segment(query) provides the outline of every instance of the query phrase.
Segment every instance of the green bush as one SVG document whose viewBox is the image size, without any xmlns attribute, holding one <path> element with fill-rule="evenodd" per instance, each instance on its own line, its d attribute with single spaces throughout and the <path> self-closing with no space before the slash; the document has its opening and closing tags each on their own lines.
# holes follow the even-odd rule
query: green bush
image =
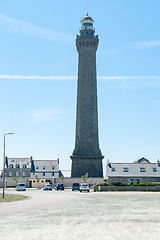
<svg viewBox="0 0 160 240">
<path fill-rule="evenodd" d="M 97 186 L 109 186 L 111 185 L 107 182 L 100 182 L 98 183 L 94 184 Z"/>
<path fill-rule="evenodd" d="M 117 182 L 113 182 L 109 185 L 116 186 L 128 186 L 128 184 L 127 183 Z"/>
<path fill-rule="evenodd" d="M 152 183 L 140 183 L 138 184 L 132 184 L 132 186 L 146 186 L 151 187 L 155 185 Z"/>
</svg>

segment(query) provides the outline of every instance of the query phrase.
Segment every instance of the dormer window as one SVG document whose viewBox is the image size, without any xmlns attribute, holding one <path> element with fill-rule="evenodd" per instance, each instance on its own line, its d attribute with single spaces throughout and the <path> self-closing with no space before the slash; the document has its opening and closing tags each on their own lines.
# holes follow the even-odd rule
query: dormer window
<svg viewBox="0 0 160 240">
<path fill-rule="evenodd" d="M 20 168 L 20 165 L 18 164 L 16 164 L 16 168 Z"/>
<path fill-rule="evenodd" d="M 22 168 L 27 168 L 27 165 L 25 164 L 23 164 Z"/>
<path fill-rule="evenodd" d="M 10 163 L 9 168 L 14 168 L 13 164 L 11 164 Z"/>
</svg>

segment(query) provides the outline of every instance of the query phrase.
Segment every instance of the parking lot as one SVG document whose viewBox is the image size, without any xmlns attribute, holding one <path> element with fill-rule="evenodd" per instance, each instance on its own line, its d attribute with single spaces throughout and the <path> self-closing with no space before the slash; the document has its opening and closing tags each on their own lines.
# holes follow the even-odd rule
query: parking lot
<svg viewBox="0 0 160 240">
<path fill-rule="evenodd" d="M 113 192 L 93 193 L 95 192 L 88 193 L 72 192 L 71 190 L 59 191 L 28 190 L 25 192 L 17 192 L 29 196 L 29 199 L 17 202 L 5 203 L 0 203 L 0 233 L 1 239 L 8 240 L 44 240 L 61 239 L 65 240 L 86 239 L 99 240 L 103 239 L 112 240 L 126 240 L 130 239 L 134 240 L 138 239 L 143 240 L 159 240 L 160 232 L 159 223 L 160 225 L 160 193 L 140 192 Z M 15 190 L 8 190 L 7 193 L 17 193 Z"/>
</svg>

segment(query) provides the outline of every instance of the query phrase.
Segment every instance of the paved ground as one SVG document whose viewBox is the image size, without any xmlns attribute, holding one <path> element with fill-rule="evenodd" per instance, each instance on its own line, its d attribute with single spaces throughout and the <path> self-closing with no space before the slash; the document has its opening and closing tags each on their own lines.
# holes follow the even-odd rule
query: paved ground
<svg viewBox="0 0 160 240">
<path fill-rule="evenodd" d="M 19 202 L 5 203 L 0 203 L 0 239 L 7 240 L 50 240 L 54 239 L 59 240 L 113 240 L 160 240 L 160 193 L 142 192 L 119 192 L 93 193 L 87 193 L 71 192 L 71 190 L 66 190 L 63 192 L 56 191 L 48 192 L 44 192 L 41 190 L 28 190 L 25 194 L 33 198 Z M 15 191 L 7 191 L 11 193 L 15 193 Z"/>
</svg>

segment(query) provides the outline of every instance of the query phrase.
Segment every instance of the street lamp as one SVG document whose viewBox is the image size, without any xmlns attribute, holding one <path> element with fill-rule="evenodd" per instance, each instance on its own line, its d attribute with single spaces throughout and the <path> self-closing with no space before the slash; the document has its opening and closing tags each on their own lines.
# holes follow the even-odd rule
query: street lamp
<svg viewBox="0 0 160 240">
<path fill-rule="evenodd" d="M 5 183 L 5 165 L 6 161 L 5 152 L 5 136 L 7 135 L 14 134 L 14 132 L 10 132 L 5 134 L 4 135 L 4 149 L 3 162 L 3 197 L 4 199 L 4 195 Z"/>
</svg>

